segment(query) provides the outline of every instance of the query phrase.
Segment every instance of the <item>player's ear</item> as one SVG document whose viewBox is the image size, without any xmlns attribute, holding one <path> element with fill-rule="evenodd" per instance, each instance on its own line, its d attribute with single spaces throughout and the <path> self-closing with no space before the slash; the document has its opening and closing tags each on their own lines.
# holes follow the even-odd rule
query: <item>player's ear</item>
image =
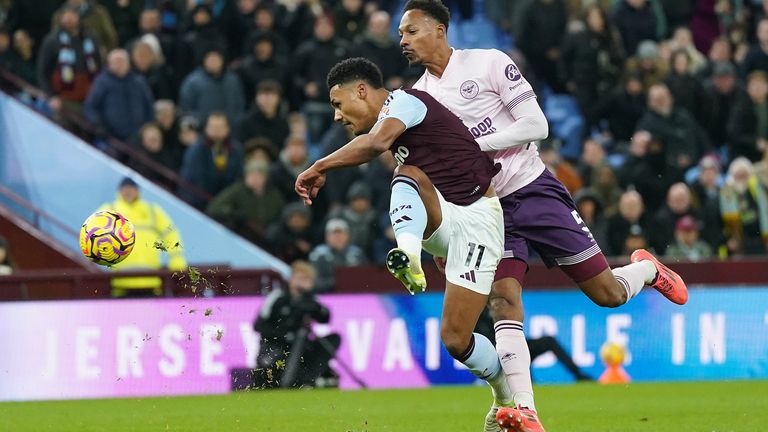
<svg viewBox="0 0 768 432">
<path fill-rule="evenodd" d="M 436 31 L 439 38 L 443 38 L 443 39 L 447 38 L 447 30 L 444 24 L 438 24 L 436 28 Z"/>
<path fill-rule="evenodd" d="M 356 93 L 359 99 L 365 99 L 367 95 L 367 87 L 365 83 L 365 82 L 360 81 L 362 82 L 359 82 L 356 88 Z"/>
</svg>

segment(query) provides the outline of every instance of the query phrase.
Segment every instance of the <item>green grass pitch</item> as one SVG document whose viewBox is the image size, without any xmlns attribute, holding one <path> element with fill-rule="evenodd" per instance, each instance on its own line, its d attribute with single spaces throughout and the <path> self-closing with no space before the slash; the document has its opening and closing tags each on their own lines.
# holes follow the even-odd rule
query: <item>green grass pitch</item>
<svg viewBox="0 0 768 432">
<path fill-rule="evenodd" d="M 13 403 L 0 403 L 0 431 L 18 432 L 73 431 L 100 431 L 118 432 L 125 431 L 286 432 L 291 431 L 328 432 L 400 431 L 409 432 L 432 431 L 481 431 L 483 418 L 490 402 L 490 394 L 486 387 L 443 387 L 420 390 L 363 391 L 314 390 L 249 392 L 218 396 Z M 588 384 L 560 386 L 540 386 L 536 388 L 537 405 L 548 432 L 611 431 L 693 432 L 768 431 L 768 381 L 733 382 L 662 383 L 607 386 Z"/>
</svg>

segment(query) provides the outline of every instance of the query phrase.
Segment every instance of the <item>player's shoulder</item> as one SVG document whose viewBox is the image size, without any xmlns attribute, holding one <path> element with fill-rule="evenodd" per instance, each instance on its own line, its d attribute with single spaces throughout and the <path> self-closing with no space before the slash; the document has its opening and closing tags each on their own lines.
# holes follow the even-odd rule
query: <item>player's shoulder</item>
<svg viewBox="0 0 768 432">
<path fill-rule="evenodd" d="M 488 63 L 497 61 L 506 62 L 512 62 L 509 56 L 504 52 L 497 49 L 482 49 L 476 48 L 474 49 L 470 49 L 454 50 L 454 54 L 458 54 L 458 58 L 464 63 L 472 63 L 476 65 L 478 61 Z"/>
</svg>

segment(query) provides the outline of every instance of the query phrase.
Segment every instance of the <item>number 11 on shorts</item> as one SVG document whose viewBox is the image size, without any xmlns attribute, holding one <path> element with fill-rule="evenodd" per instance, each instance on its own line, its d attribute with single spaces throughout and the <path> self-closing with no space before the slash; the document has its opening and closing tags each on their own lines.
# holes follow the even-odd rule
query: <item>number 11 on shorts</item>
<svg viewBox="0 0 768 432">
<path fill-rule="evenodd" d="M 465 263 L 465 267 L 469 267 L 476 250 L 477 248 L 478 254 L 477 259 L 475 265 L 475 270 L 479 269 L 484 252 L 486 248 L 484 245 L 478 245 L 472 242 L 468 242 L 469 250 Z"/>
</svg>

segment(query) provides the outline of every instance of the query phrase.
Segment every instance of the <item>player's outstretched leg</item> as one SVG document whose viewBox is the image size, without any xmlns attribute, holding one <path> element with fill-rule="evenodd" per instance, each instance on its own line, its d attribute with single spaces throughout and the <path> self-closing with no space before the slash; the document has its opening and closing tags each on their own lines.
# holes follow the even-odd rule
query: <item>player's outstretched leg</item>
<svg viewBox="0 0 768 432">
<path fill-rule="evenodd" d="M 397 168 L 391 184 L 390 217 L 398 246 L 387 253 L 386 266 L 391 274 L 403 283 L 407 290 L 412 294 L 424 291 L 427 284 L 420 262 L 422 247 L 422 239 L 429 237 L 442 221 L 439 199 L 430 180 L 418 167 L 404 165 Z"/>
</svg>

